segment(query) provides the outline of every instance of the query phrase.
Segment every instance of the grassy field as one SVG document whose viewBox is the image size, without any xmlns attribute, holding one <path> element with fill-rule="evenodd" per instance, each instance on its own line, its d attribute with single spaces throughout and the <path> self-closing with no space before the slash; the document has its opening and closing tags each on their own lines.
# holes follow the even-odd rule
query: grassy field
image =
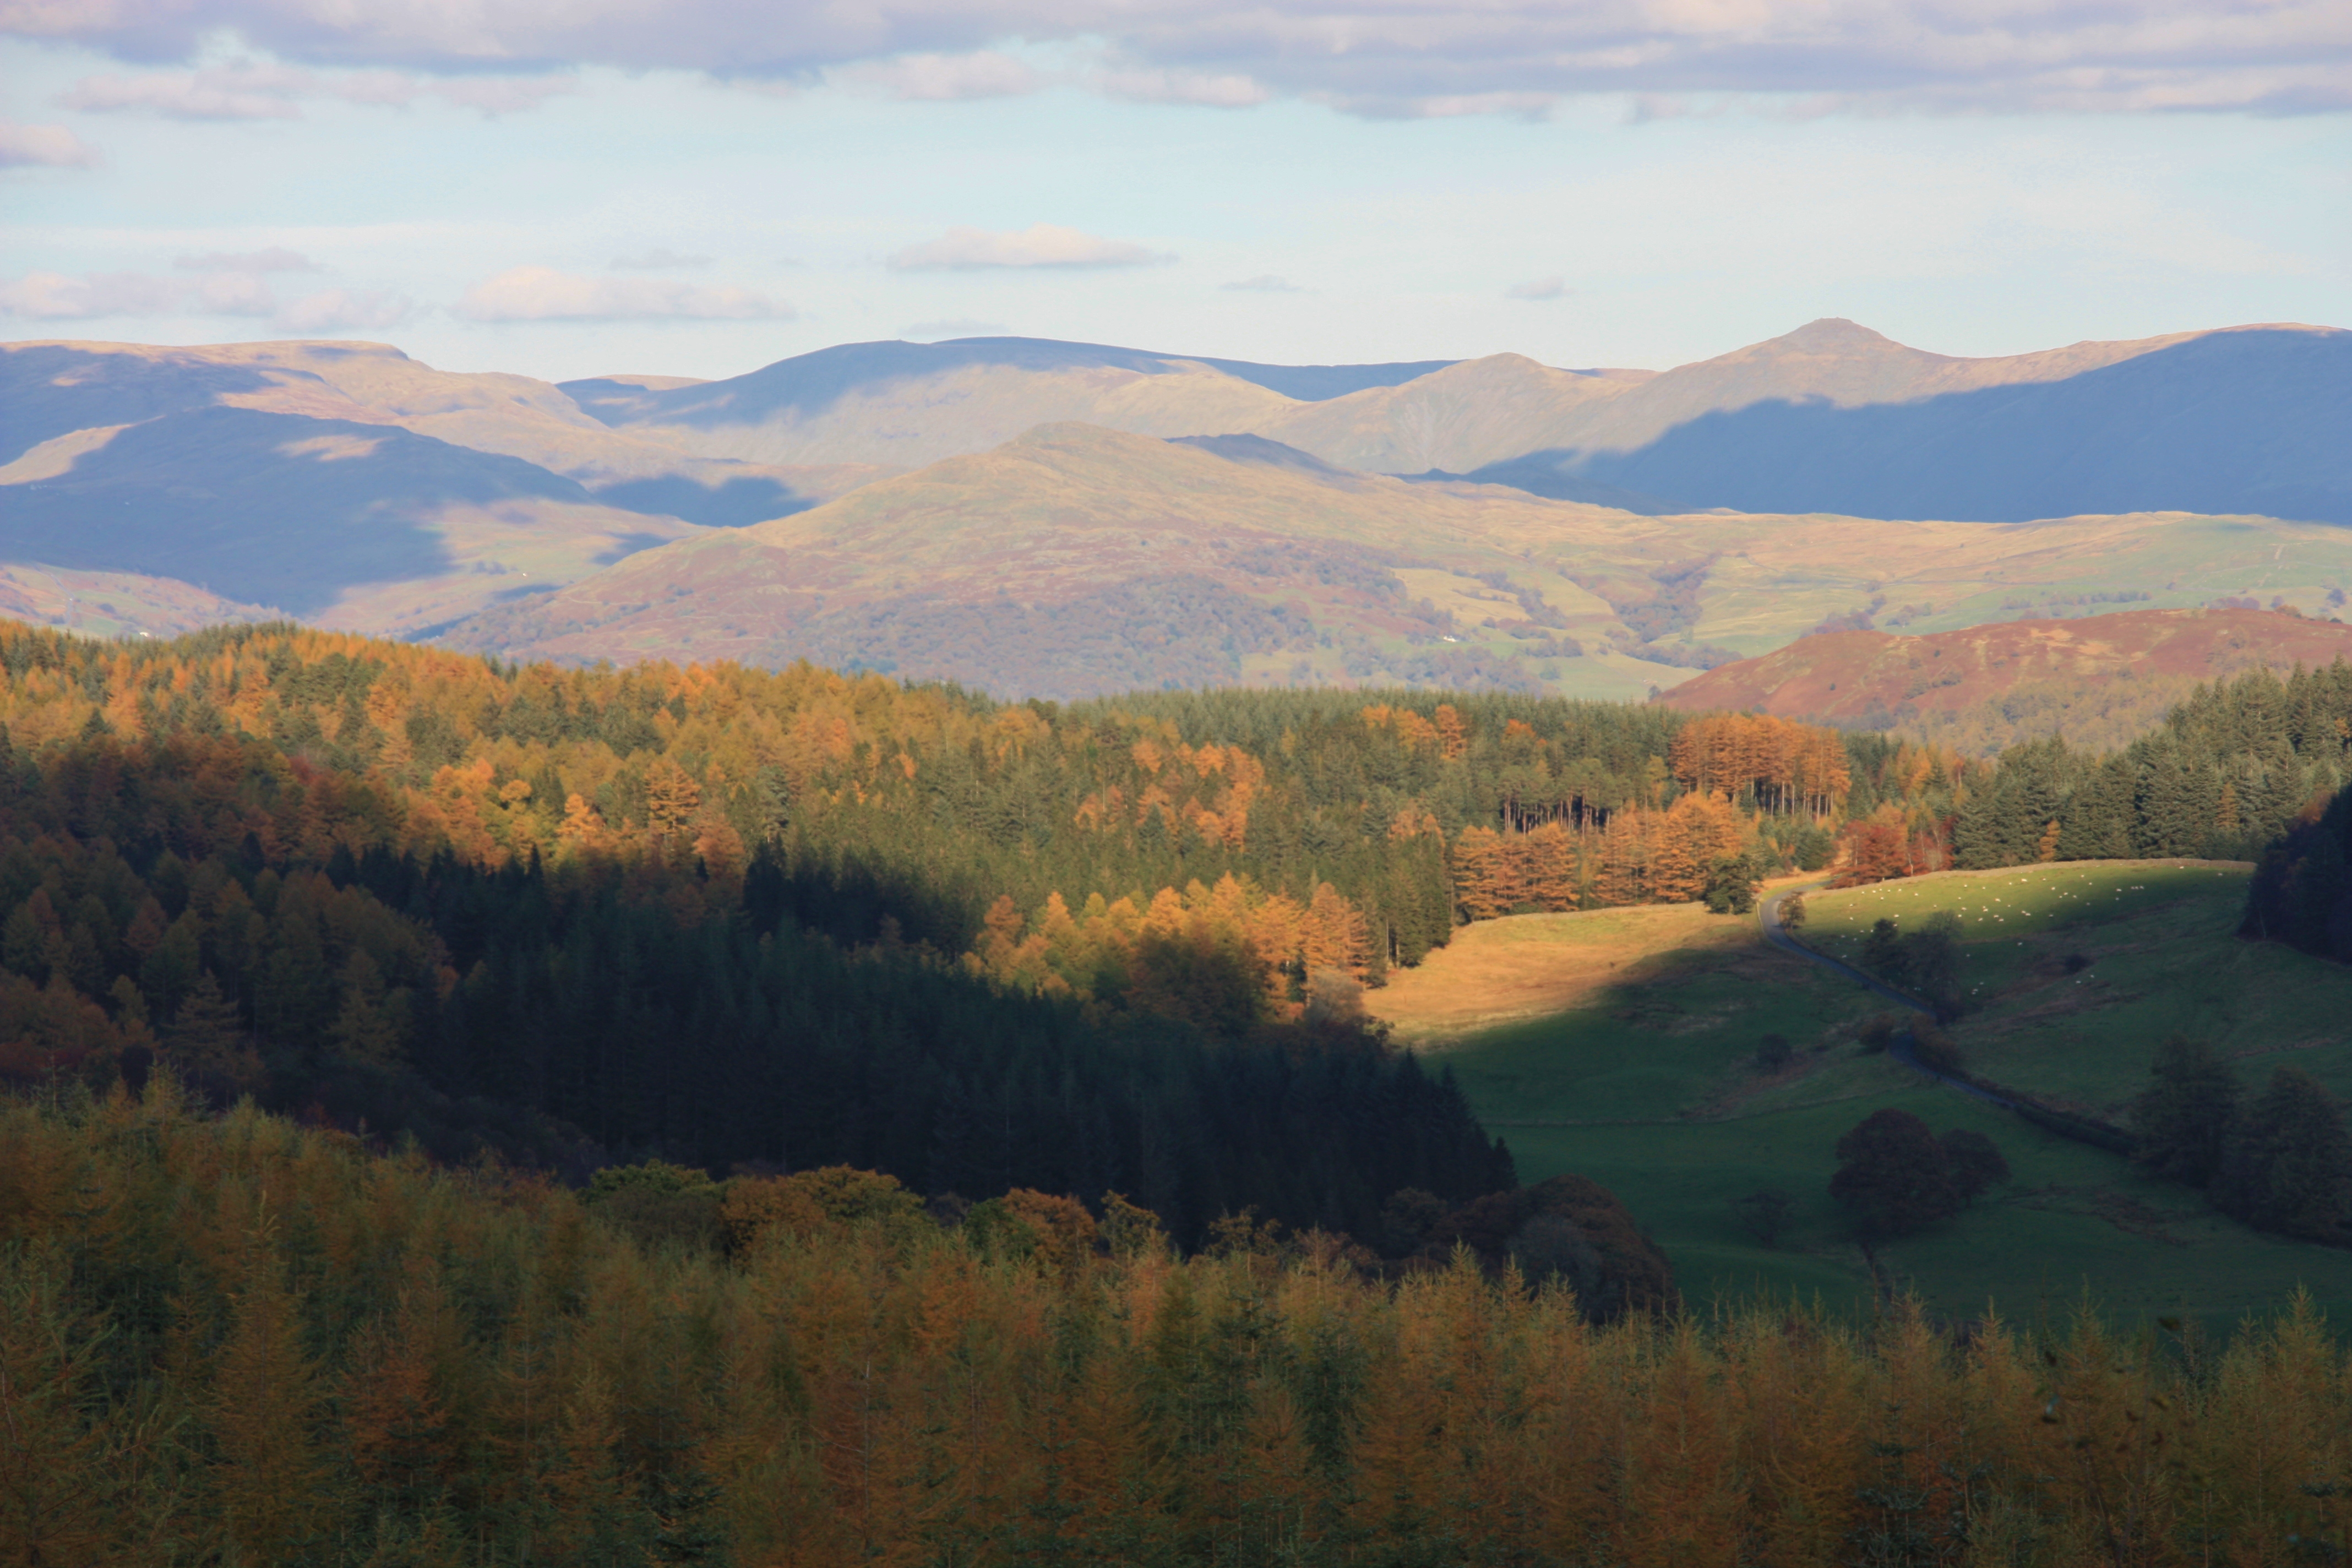
<svg viewBox="0 0 2352 1568">
<path fill-rule="evenodd" d="M 1955 1317 L 1993 1306 L 2013 1319 L 2069 1310 L 2087 1295 L 2116 1313 L 2192 1315 L 2218 1328 L 2303 1284 L 2352 1322 L 2352 1254 L 2263 1237 L 2220 1217 L 2197 1193 L 2147 1178 L 2122 1159 L 2053 1137 L 1860 1047 L 1856 1026 L 1885 1008 L 1865 992 L 1761 942 L 1753 923 L 1685 906 L 1510 919 L 1475 926 L 1374 999 L 1399 1036 L 1454 1069 L 1483 1117 L 1511 1143 L 1525 1181 L 1574 1170 L 1611 1185 L 1666 1247 L 1689 1298 L 1791 1290 L 1858 1310 L 1873 1293 L 1866 1261 L 1826 1192 L 1838 1135 L 1881 1105 L 1911 1110 L 1937 1128 L 1974 1127 L 2001 1147 L 2015 1178 L 1948 1226 L 1879 1249 L 1884 1272 Z M 2134 861 L 1950 874 L 1809 898 L 1808 940 L 1849 955 L 1878 917 L 1906 922 L 1947 909 L 1963 920 L 1964 982 L 1981 1008 L 1951 1030 L 1976 1074 L 2115 1117 L 2141 1088 L 2155 1045 L 2175 1028 L 2205 1034 L 2257 1088 L 2276 1061 L 2294 1060 L 2352 1099 L 2352 971 L 2234 937 L 2247 868 L 2215 863 Z M 1766 1248 L 1738 1227 L 1731 1201 L 1769 1186 L 1796 1199 L 1790 1232 Z M 1791 1060 L 1769 1073 L 1756 1065 L 1759 1042 L 1775 1033 L 1791 1042 Z"/>
</svg>

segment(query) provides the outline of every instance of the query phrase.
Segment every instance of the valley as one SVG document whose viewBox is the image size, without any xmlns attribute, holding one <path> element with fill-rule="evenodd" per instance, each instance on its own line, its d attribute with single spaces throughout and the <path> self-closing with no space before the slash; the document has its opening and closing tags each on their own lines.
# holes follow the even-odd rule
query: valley
<svg viewBox="0 0 2352 1568">
<path fill-rule="evenodd" d="M 2197 1191 L 2158 1179 L 2122 1157 L 2058 1137 L 1864 1049 L 1861 1026 L 1889 1009 L 1865 991 L 1763 943 L 1753 921 L 1687 906 L 1509 917 L 1479 924 L 1370 1000 L 1372 1010 L 1432 1062 L 1451 1067 L 1480 1115 L 1507 1138 L 1526 1179 L 1572 1170 L 1610 1185 L 1653 1227 L 1691 1299 L 1743 1299 L 1760 1290 L 1865 1313 L 1878 1287 L 1828 1188 L 1838 1137 L 1873 1110 L 1891 1107 L 1992 1138 L 2014 1174 L 1948 1226 L 1877 1245 L 1880 1278 L 1958 1320 L 1993 1305 L 2011 1322 L 2061 1322 L 2084 1300 L 2127 1319 L 2192 1318 L 2221 1335 L 2248 1306 L 2308 1287 L 2333 1314 L 2352 1313 L 2352 1268 L 2340 1251 L 2256 1233 L 2216 1212 Z M 1803 941 L 1853 961 L 1876 919 L 1914 926 L 1940 911 L 1960 919 L 1963 985 L 1978 1008 L 1948 1030 L 1970 1074 L 2110 1121 L 2126 1121 L 2158 1041 L 2183 1030 L 2209 1041 L 2253 1091 L 2281 1061 L 2302 1066 L 2340 1096 L 2352 1089 L 2352 972 L 2234 934 L 2244 908 L 2246 868 L 2222 863 L 2120 861 L 1936 874 L 1807 897 Z M 1733 1202 L 1765 1188 L 1790 1194 L 1786 1230 L 1768 1247 L 1743 1230 Z M 1789 1043 L 1784 1064 L 1759 1066 L 1759 1047 L 1772 1035 Z"/>
<path fill-rule="evenodd" d="M 820 5 L 20 0 L 0 8 L 0 1568 L 2352 1568 L 2352 4 Z"/>
</svg>

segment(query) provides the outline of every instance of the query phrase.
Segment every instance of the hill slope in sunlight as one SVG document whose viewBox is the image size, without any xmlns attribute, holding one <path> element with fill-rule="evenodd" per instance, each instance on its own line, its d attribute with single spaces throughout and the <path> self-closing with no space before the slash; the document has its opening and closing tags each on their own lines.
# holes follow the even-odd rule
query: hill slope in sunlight
<svg viewBox="0 0 2352 1568">
<path fill-rule="evenodd" d="M 2297 615 L 2242 608 L 2127 611 L 2074 619 L 2007 622 L 1914 637 L 1855 630 L 1807 637 L 1764 656 L 1714 668 L 1661 696 L 1660 700 L 1687 710 L 1734 709 L 1853 728 L 1899 728 L 1977 750 L 1990 750 L 2032 735 L 2063 732 L 2077 746 L 2112 745 L 2154 725 L 2190 687 L 2260 667 L 2284 670 L 2352 658 L 2352 626 Z"/>
</svg>

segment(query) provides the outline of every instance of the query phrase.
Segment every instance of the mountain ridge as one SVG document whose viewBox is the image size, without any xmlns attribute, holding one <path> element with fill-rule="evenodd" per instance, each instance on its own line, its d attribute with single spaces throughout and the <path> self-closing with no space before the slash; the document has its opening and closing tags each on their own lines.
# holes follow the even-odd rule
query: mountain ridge
<svg viewBox="0 0 2352 1568">
<path fill-rule="evenodd" d="M 1025 681 L 999 600 L 1025 595 L 1022 635 L 1054 653 L 1053 691 L 1101 689 L 1072 638 L 1082 623 L 1119 648 L 1119 680 L 1446 679 L 1633 696 L 1825 626 L 1893 621 L 1932 631 L 2009 617 L 2010 601 L 2138 594 L 2168 609 L 2257 594 L 2317 610 L 2352 535 L 2267 518 L 2352 519 L 2352 333 L 2272 323 L 1969 360 L 1909 348 L 1849 321 L 1832 319 L 1668 373 L 1562 370 L 1512 353 L 1450 362 L 1294 367 L 1034 339 L 839 345 L 716 382 L 632 372 L 558 385 L 518 375 L 445 374 L 384 343 L 289 342 L 185 348 L 48 341 L 0 348 L 0 568 L 106 574 L 125 630 L 178 627 L 216 589 L 226 616 L 268 605 L 349 629 L 562 649 L 565 657 L 648 657 L 724 644 L 752 657 L 871 658 L 959 679 Z M 616 573 L 637 552 L 739 528 L 745 537 Z M 676 561 L 698 563 L 654 602 L 611 596 Z M 26 601 L 78 616 L 80 595 L 41 589 Z M 727 578 L 722 556 L 772 590 Z"/>
</svg>

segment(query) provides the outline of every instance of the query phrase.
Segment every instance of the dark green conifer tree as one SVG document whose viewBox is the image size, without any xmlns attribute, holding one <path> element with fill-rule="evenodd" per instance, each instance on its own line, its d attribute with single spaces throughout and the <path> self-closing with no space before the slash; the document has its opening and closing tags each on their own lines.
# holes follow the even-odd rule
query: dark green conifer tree
<svg viewBox="0 0 2352 1568">
<path fill-rule="evenodd" d="M 2276 1068 L 2268 1088 L 2232 1122 L 2211 1190 L 2215 1202 L 2227 1212 L 2257 1227 L 2323 1242 L 2344 1242 L 2352 1221 L 2352 1133 L 2347 1133 L 2342 1107 L 2314 1077 L 2297 1067 Z"/>
<path fill-rule="evenodd" d="M 2159 1045 L 2152 1063 L 2150 1085 L 2133 1104 L 2132 1121 L 2142 1141 L 2136 1158 L 2166 1178 L 2200 1188 L 2208 1185 L 2220 1167 L 2226 1136 L 2242 1092 L 2238 1079 L 2203 1040 L 2176 1033 Z"/>
</svg>

